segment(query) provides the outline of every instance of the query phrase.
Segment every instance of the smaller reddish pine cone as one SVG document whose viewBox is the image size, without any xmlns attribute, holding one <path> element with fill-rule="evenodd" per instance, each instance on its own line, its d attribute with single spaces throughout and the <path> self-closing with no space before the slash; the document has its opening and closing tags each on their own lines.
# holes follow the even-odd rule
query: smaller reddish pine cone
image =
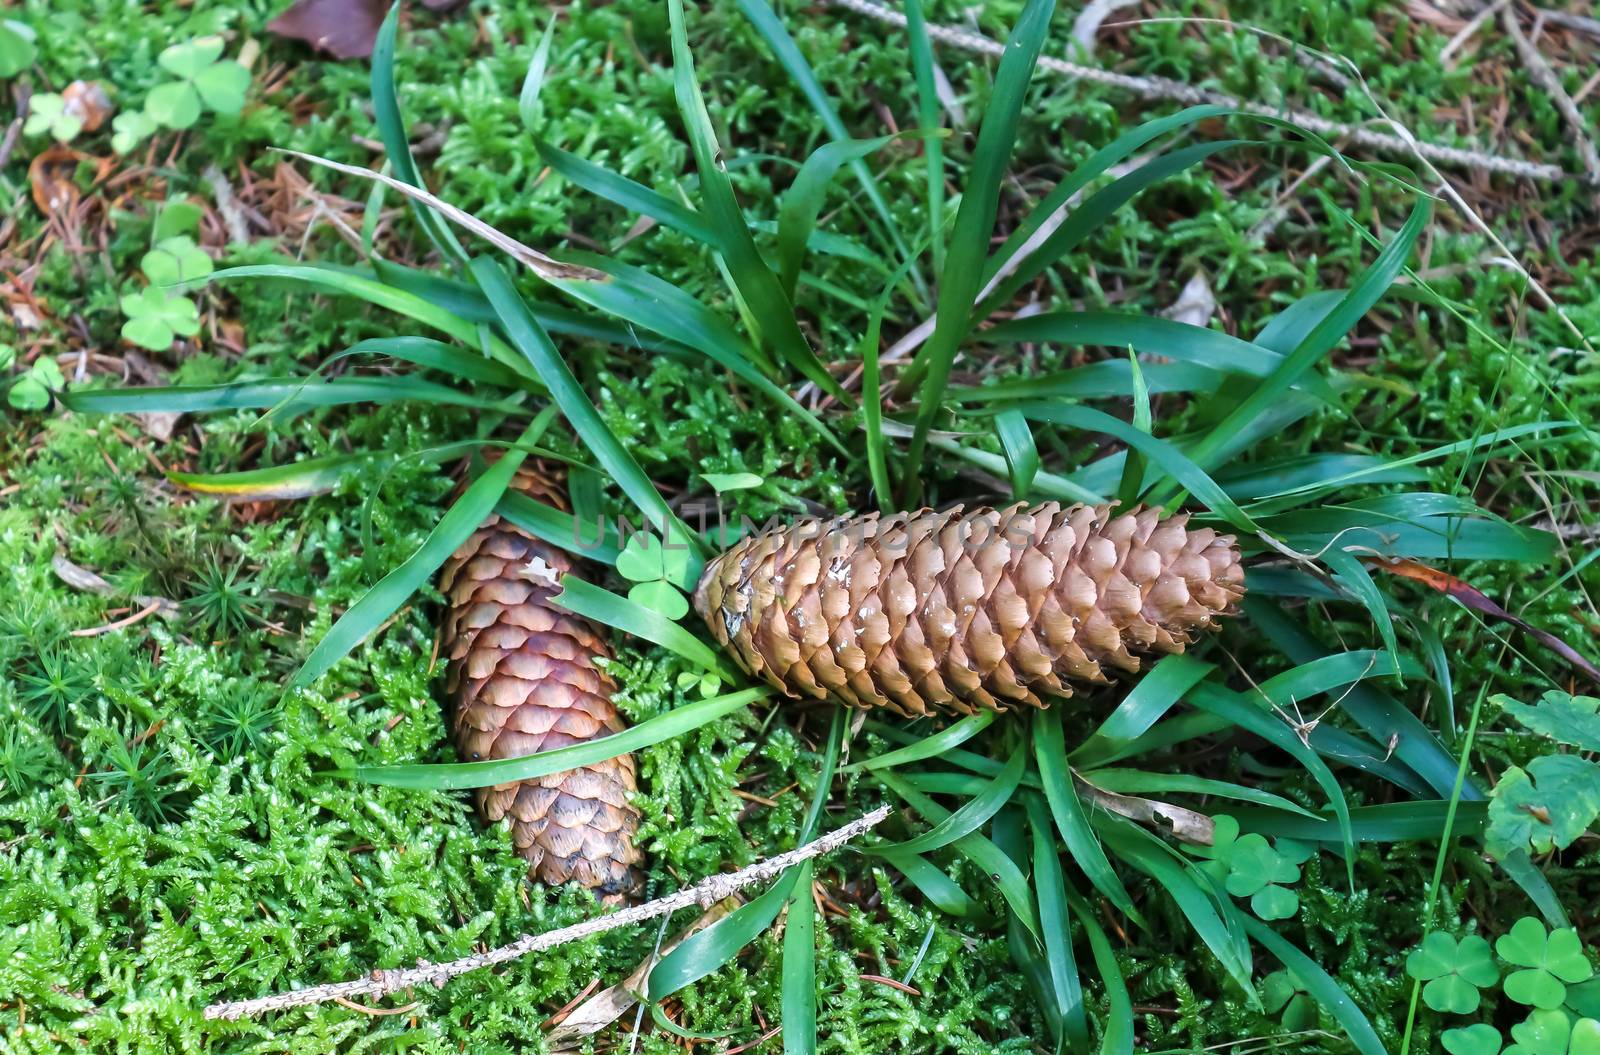
<svg viewBox="0 0 1600 1055">
<path fill-rule="evenodd" d="M 1244 592 L 1243 570 L 1235 540 L 1148 507 L 1113 516 L 1111 506 L 1042 504 L 1034 507 L 956 509 L 805 521 L 745 538 L 708 564 L 694 594 L 695 609 L 744 670 L 792 696 L 837 700 L 852 706 L 886 708 L 909 717 L 1043 704 L 1042 697 L 1070 695 L 1069 681 L 1106 683 L 1105 666 L 1137 672 L 1141 653 L 1176 653 L 1239 601 Z"/>
<path fill-rule="evenodd" d="M 455 705 L 454 726 L 459 755 L 469 761 L 519 757 L 621 732 L 624 725 L 612 701 L 615 683 L 595 662 L 611 653 L 598 627 L 551 602 L 559 577 L 572 571 L 572 560 L 564 553 L 492 514 L 444 565 L 439 586 L 450 604 L 442 634 L 449 663 L 447 687 Z M 507 822 L 517 851 L 529 861 L 530 875 L 549 884 L 577 883 L 612 902 L 626 900 L 640 886 L 640 854 L 633 842 L 640 815 L 628 798 L 637 786 L 633 756 L 623 756 L 543 777 L 476 790 L 477 809 L 486 823 Z M 565 510 L 565 494 L 544 473 L 525 467 L 518 470 L 512 488 Z"/>
</svg>

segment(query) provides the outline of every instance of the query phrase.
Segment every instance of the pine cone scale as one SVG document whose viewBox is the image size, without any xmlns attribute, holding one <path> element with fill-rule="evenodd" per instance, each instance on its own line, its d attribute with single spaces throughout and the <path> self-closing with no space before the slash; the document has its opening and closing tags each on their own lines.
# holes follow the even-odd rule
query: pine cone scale
<svg viewBox="0 0 1600 1055">
<path fill-rule="evenodd" d="M 885 707 L 913 717 L 939 710 L 961 713 L 1019 705 L 1043 706 L 1041 695 L 1066 695 L 1069 681 L 1107 682 L 1107 667 L 1136 672 L 1143 652 L 1178 652 L 1243 596 L 1243 574 L 1234 540 L 1204 528 L 1190 530 L 1183 515 L 1164 520 L 1151 508 L 1114 516 L 1110 508 L 1045 504 L 1032 508 L 955 510 L 806 522 L 743 539 L 707 567 L 695 594 L 695 608 L 743 669 L 794 696 L 837 699 L 854 707 Z"/>
</svg>

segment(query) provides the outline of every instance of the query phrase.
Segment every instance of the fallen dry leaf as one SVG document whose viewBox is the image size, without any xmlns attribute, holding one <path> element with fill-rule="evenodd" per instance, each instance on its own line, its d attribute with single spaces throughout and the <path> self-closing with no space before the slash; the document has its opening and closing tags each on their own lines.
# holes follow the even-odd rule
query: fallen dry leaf
<svg viewBox="0 0 1600 1055">
<path fill-rule="evenodd" d="M 36 155 L 29 165 L 29 180 L 32 199 L 41 212 L 48 216 L 61 216 L 71 211 L 82 196 L 73 178 L 78 163 L 91 159 L 88 155 L 58 143 Z"/>
<path fill-rule="evenodd" d="M 1596 683 L 1600 685 L 1600 669 L 1560 638 L 1507 611 L 1481 591 L 1460 578 L 1415 561 L 1403 559 L 1366 558 L 1368 564 L 1393 574 L 1410 579 L 1453 598 L 1470 609 L 1510 623 L 1526 632 L 1560 655 Z"/>
<path fill-rule="evenodd" d="M 302 41 L 339 59 L 366 58 L 370 55 L 388 6 L 380 0 L 299 0 L 267 25 L 268 31 L 278 36 Z"/>
</svg>

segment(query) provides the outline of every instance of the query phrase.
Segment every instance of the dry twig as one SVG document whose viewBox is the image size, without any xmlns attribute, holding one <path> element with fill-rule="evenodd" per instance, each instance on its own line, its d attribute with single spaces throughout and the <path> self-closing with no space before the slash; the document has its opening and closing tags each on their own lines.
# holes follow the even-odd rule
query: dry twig
<svg viewBox="0 0 1600 1055">
<path fill-rule="evenodd" d="M 749 886 L 772 880 L 789 867 L 831 851 L 877 826 L 891 813 L 886 804 L 804 846 L 734 872 L 711 876 L 697 885 L 645 904 L 634 906 L 539 935 L 525 935 L 514 942 L 490 951 L 442 964 L 421 963 L 415 968 L 372 971 L 369 977 L 307 988 L 255 999 L 217 1003 L 204 1008 L 204 1018 L 230 1020 L 325 1002 L 341 1002 L 364 996 L 380 997 L 424 984 L 441 988 L 449 979 L 482 968 L 509 962 L 529 954 L 656 918 L 695 904 L 708 907 Z"/>
</svg>

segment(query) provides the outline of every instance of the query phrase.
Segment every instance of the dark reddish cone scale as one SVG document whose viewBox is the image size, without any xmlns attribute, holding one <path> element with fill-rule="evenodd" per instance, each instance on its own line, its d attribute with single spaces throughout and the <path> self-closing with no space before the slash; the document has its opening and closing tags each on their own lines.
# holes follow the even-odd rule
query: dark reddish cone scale
<svg viewBox="0 0 1600 1055">
<path fill-rule="evenodd" d="M 792 696 L 837 700 L 852 706 L 886 708 L 907 716 L 1043 705 L 1042 697 L 1069 694 L 1069 682 L 1106 682 L 1105 666 L 1136 672 L 1140 653 L 1176 653 L 1236 604 L 1244 594 L 1243 569 L 1234 539 L 1147 508 L 1113 516 L 1111 506 L 1033 506 L 957 509 L 800 522 L 743 539 L 708 565 L 694 595 L 695 606 L 714 636 L 746 671 Z"/>
<path fill-rule="evenodd" d="M 469 761 L 516 757 L 575 744 L 621 731 L 625 727 L 611 700 L 616 684 L 594 661 L 611 653 L 596 626 L 550 602 L 558 579 L 573 568 L 567 555 L 492 514 L 444 565 L 439 584 L 449 603 L 442 636 L 449 664 L 447 687 L 454 703 L 454 729 L 459 755 Z M 624 900 L 639 887 L 639 853 L 632 842 L 640 816 L 628 797 L 637 788 L 634 759 L 624 755 L 594 765 L 475 791 L 478 810 L 486 823 L 507 822 L 518 852 L 528 860 L 530 875 L 550 884 L 576 882 L 608 900 Z M 544 474 L 523 468 L 512 487 L 558 508 L 565 508 L 565 496 Z"/>
</svg>

